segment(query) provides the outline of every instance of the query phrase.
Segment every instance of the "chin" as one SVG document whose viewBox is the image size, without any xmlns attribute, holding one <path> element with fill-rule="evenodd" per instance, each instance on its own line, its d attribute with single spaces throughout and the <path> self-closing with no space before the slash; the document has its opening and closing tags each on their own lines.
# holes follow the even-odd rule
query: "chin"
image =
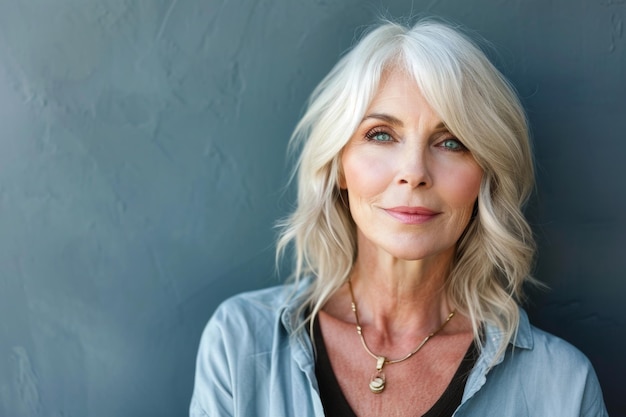
<svg viewBox="0 0 626 417">
<path fill-rule="evenodd" d="M 412 242 L 407 242 L 405 243 L 392 245 L 385 249 L 389 254 L 395 258 L 406 261 L 417 261 L 431 258 L 431 259 L 439 257 L 453 259 L 455 250 L 455 246 L 437 247 L 430 245 L 425 245 L 422 243 L 417 244 Z"/>
<path fill-rule="evenodd" d="M 417 249 L 404 247 L 405 248 L 394 248 L 386 251 L 395 258 L 406 261 L 416 261 L 425 259 L 431 257 L 436 254 L 436 251 L 421 250 Z"/>
</svg>

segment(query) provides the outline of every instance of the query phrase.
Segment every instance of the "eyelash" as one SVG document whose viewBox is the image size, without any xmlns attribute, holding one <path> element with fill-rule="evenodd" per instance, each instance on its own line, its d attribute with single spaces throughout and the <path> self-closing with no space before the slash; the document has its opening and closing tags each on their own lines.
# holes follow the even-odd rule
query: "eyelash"
<svg viewBox="0 0 626 417">
<path fill-rule="evenodd" d="M 393 136 L 390 132 L 385 129 L 381 127 L 375 127 L 367 132 L 365 135 L 366 140 L 368 141 L 380 143 L 384 143 L 393 141 Z M 385 134 L 389 136 L 390 140 L 383 141 L 374 139 L 376 138 L 374 137 L 379 134 Z"/>
<path fill-rule="evenodd" d="M 382 127 L 374 127 L 365 133 L 365 139 L 369 142 L 374 142 L 380 144 L 382 144 L 394 141 L 394 135 L 386 129 Z M 445 139 L 438 140 L 437 146 L 445 151 L 452 152 L 464 152 L 468 151 L 467 147 L 457 138 L 447 132 Z M 444 143 L 448 141 L 454 141 L 460 146 L 456 149 L 451 149 L 443 146 L 443 142 Z M 388 140 L 376 140 L 375 137 L 380 134 L 386 134 L 391 138 Z"/>
</svg>

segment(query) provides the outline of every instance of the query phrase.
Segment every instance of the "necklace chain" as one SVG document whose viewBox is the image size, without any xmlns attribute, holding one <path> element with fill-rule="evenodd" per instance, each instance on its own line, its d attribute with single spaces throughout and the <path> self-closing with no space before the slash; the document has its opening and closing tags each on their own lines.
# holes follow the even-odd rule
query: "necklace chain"
<svg viewBox="0 0 626 417">
<path fill-rule="evenodd" d="M 405 361 L 420 351 L 423 346 L 433 337 L 439 333 L 448 323 L 456 313 L 456 311 L 452 311 L 437 329 L 425 337 L 419 345 L 412 351 L 403 357 L 398 359 L 389 359 L 381 355 L 377 355 L 371 351 L 367 345 L 363 334 L 363 330 L 360 322 L 352 285 L 351 280 L 348 280 L 348 284 L 351 298 L 351 307 L 355 317 L 357 334 L 358 334 L 362 345 L 368 354 L 378 361 L 376 366 L 377 372 L 372 378 L 370 382 L 370 390 L 374 393 L 379 393 L 383 391 L 385 387 L 385 377 L 382 371 L 385 364 L 393 364 Z"/>
</svg>

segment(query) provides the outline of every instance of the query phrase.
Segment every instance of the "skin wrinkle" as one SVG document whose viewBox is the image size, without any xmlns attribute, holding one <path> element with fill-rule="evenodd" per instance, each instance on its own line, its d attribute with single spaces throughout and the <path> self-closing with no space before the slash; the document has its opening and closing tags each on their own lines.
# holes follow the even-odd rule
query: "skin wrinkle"
<svg viewBox="0 0 626 417">
<path fill-rule="evenodd" d="M 358 254 L 351 276 L 364 337 L 372 352 L 392 359 L 401 358 L 414 349 L 428 334 L 437 329 L 454 308 L 444 290 L 459 238 L 469 223 L 479 192 L 483 171 L 463 144 L 444 128 L 445 124 L 426 101 L 412 78 L 401 71 L 387 74 L 360 124 L 341 153 L 342 175 L 340 186 L 347 191 L 350 213 L 357 227 Z M 458 314 L 413 357 L 402 363 L 388 365 L 383 369 L 390 383 L 384 394 L 372 396 L 367 387 L 367 379 L 374 370 L 374 361 L 363 348 L 356 332 L 349 292 L 346 284 L 331 297 L 318 316 L 331 362 L 341 388 L 357 415 L 422 415 L 440 397 L 472 340 L 473 332 L 468 318 Z M 399 207 L 422 207 L 429 211 L 422 217 L 395 217 L 390 210 Z M 423 375 L 419 382 L 408 383 L 416 374 Z"/>
</svg>

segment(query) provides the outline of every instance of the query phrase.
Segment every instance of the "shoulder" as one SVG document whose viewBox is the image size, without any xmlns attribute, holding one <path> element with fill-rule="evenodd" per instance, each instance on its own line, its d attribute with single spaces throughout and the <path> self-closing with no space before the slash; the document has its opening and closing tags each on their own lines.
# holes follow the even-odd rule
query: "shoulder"
<svg viewBox="0 0 626 417">
<path fill-rule="evenodd" d="M 238 294 L 227 299 L 220 304 L 215 311 L 211 320 L 226 320 L 235 322 L 250 317 L 271 317 L 275 315 L 278 310 L 286 304 L 290 296 L 293 292 L 292 286 L 288 285 L 281 285 L 268 288 Z"/>
<path fill-rule="evenodd" d="M 267 331 L 267 326 L 278 321 L 281 313 L 287 306 L 291 294 L 293 294 L 293 289 L 287 285 L 282 285 L 264 289 L 241 293 L 231 297 L 222 302 L 217 308 L 208 322 L 205 331 L 209 331 L 213 328 L 219 328 L 221 333 L 225 332 L 236 335 L 242 332 L 250 332 L 259 327 L 263 328 Z"/>
<path fill-rule="evenodd" d="M 246 380 L 255 381 L 255 376 L 265 374 L 271 366 L 271 354 L 276 344 L 283 345 L 287 339 L 287 333 L 279 326 L 281 314 L 294 292 L 292 287 L 283 285 L 266 289 L 243 293 L 229 298 L 219 305 L 205 327 L 201 337 L 197 355 L 194 388 L 189 414 L 194 416 L 223 415 L 234 415 L 236 408 L 236 398 L 253 398 L 260 390 L 237 382 Z M 247 406 L 255 405 L 253 400 Z"/>
<path fill-rule="evenodd" d="M 588 358 L 577 348 L 561 338 L 540 329 L 530 324 L 525 313 L 521 311 L 519 327 L 516 337 L 510 341 L 509 348 L 503 358 L 492 367 L 480 367 L 484 362 L 479 359 L 472 379 L 468 381 L 469 390 L 476 393 L 472 402 L 473 410 L 480 410 L 486 407 L 495 407 L 501 411 L 501 415 L 519 415 L 523 410 L 528 415 L 591 416 L 606 416 L 601 389 L 594 370 Z M 481 357 L 485 357 L 489 352 L 482 351 Z"/>
<path fill-rule="evenodd" d="M 217 308 L 203 330 L 197 356 L 196 380 L 206 381 L 200 385 L 205 387 L 213 386 L 219 381 L 225 385 L 230 378 L 231 374 L 241 362 L 252 355 L 270 351 L 277 338 L 282 340 L 286 339 L 287 332 L 283 331 L 279 324 L 281 315 L 287 304 L 293 291 L 292 287 L 284 285 L 239 294 L 231 297 L 222 302 Z"/>
<path fill-rule="evenodd" d="M 229 298 L 220 304 L 206 326 L 201 338 L 197 356 L 194 389 L 191 406 L 191 416 L 263 415 L 295 415 L 290 408 L 300 406 L 284 402 L 274 395 L 278 392 L 297 393 L 297 398 L 304 398 L 314 393 L 310 382 L 314 376 L 314 362 L 311 341 L 303 337 L 294 337 L 293 326 L 302 322 L 301 315 L 302 298 L 308 287 L 307 280 L 298 284 L 285 285 L 239 294 Z"/>
<path fill-rule="evenodd" d="M 520 366 L 535 366 L 542 369 L 549 370 L 553 367 L 558 367 L 583 370 L 588 370 L 592 368 L 590 363 L 586 356 L 578 349 L 570 343 L 559 337 L 538 328 L 531 324 L 527 314 L 521 307 L 517 331 L 510 343 L 509 351 L 506 355 L 507 358 Z"/>
<path fill-rule="evenodd" d="M 561 338 L 529 324 L 527 328 L 531 337 L 529 345 L 507 352 L 503 365 L 505 380 L 513 381 L 514 391 L 525 398 L 528 408 L 532 411 L 531 415 L 556 415 L 599 416 L 606 416 L 601 388 L 591 362 L 578 348 Z M 548 409 L 550 413 L 545 414 Z"/>
<path fill-rule="evenodd" d="M 535 361 L 546 361 L 554 366 L 566 367 L 572 369 L 578 369 L 586 371 L 592 368 L 590 361 L 580 350 L 570 343 L 559 337 L 531 325 L 533 345 L 530 354 Z"/>
<path fill-rule="evenodd" d="M 516 336 L 511 342 L 510 349 L 505 358 L 505 364 L 516 372 L 522 372 L 531 380 L 535 377 L 548 377 L 554 382 L 561 381 L 569 385 L 578 384 L 582 387 L 587 384 L 590 375 L 595 376 L 592 365 L 589 360 L 576 346 L 557 336 L 536 327 L 530 323 L 525 312 L 520 309 L 520 320 Z"/>
<path fill-rule="evenodd" d="M 525 365 L 536 369 L 537 374 L 542 374 L 556 384 L 562 384 L 571 392 L 578 392 L 584 400 L 603 403 L 601 388 L 592 364 L 586 355 L 576 347 L 563 339 L 533 326 L 532 330 L 534 345 L 528 356 L 530 360 Z"/>
<path fill-rule="evenodd" d="M 286 284 L 238 294 L 227 299 L 218 306 L 205 328 L 204 337 L 208 334 L 214 335 L 219 332 L 222 343 L 227 342 L 232 338 L 237 344 L 244 338 L 251 337 L 257 340 L 265 340 L 277 331 L 284 331 L 289 334 L 293 323 L 297 322 L 296 313 L 300 304 L 301 296 L 308 286 L 307 281 L 299 284 Z"/>
</svg>

